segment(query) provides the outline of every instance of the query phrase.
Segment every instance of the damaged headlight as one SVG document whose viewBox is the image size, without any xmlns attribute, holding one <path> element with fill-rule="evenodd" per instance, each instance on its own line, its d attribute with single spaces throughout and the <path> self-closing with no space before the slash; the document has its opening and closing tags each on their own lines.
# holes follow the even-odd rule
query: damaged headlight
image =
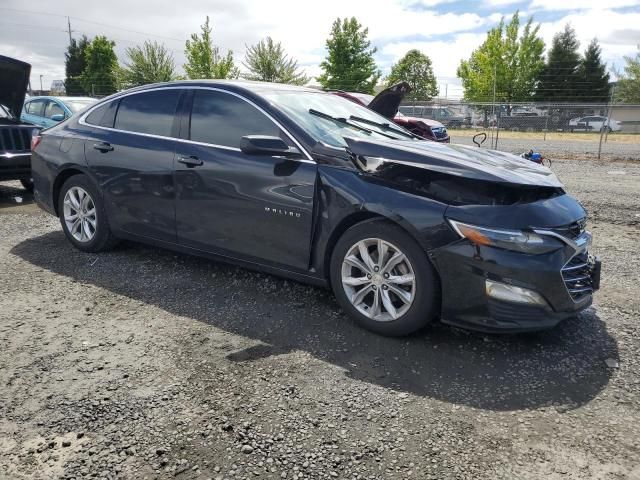
<svg viewBox="0 0 640 480">
<path fill-rule="evenodd" d="M 532 254 L 539 254 L 548 252 L 559 249 L 563 246 L 562 242 L 555 238 L 521 230 L 508 230 L 476 226 L 448 219 L 449 222 L 455 231 L 462 237 L 477 245 L 485 245 L 515 251 Z"/>
</svg>

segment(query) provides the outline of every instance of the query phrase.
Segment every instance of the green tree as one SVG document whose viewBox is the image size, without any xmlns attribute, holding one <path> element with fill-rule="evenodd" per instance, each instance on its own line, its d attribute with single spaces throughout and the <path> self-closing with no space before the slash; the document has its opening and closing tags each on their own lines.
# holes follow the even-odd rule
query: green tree
<svg viewBox="0 0 640 480">
<path fill-rule="evenodd" d="M 297 63 L 294 59 L 288 58 L 280 42 L 275 43 L 270 36 L 254 45 L 247 48 L 244 65 L 251 72 L 245 77 L 251 80 L 255 80 L 300 85 L 307 83 L 309 79 L 304 73 L 299 71 Z"/>
<path fill-rule="evenodd" d="M 580 71 L 581 58 L 578 51 L 579 45 L 575 31 L 568 23 L 562 32 L 557 33 L 553 38 L 552 44 L 536 93 L 536 99 L 543 101 L 565 101 L 576 100 L 580 98 Z"/>
<path fill-rule="evenodd" d="M 529 18 L 523 29 L 520 28 L 519 14 L 517 11 L 507 25 L 502 18 L 499 25 L 488 31 L 486 41 L 473 51 L 469 59 L 461 61 L 456 74 L 461 78 L 464 90 L 464 98 L 469 101 L 485 102 L 493 99 L 495 78 L 495 99 L 501 102 L 519 102 L 532 100 L 537 80 L 544 66 L 544 42 L 538 35 L 540 25 L 533 26 L 533 18 Z"/>
<path fill-rule="evenodd" d="M 85 95 L 88 93 L 84 88 L 81 81 L 82 75 L 86 66 L 86 51 L 89 41 L 84 34 L 79 41 L 72 39 L 65 55 L 65 88 L 67 95 Z"/>
<path fill-rule="evenodd" d="M 117 85 L 118 65 L 116 55 L 114 51 L 115 43 L 104 36 L 96 36 L 88 45 L 86 49 L 86 63 L 84 71 L 82 75 L 82 83 L 84 90 L 98 96 L 110 95 L 118 90 Z"/>
<path fill-rule="evenodd" d="M 333 24 L 330 36 L 325 43 L 329 54 L 320 65 L 324 71 L 317 79 L 324 89 L 344 90 L 367 93 L 373 93 L 373 89 L 381 75 L 376 65 L 373 55 L 378 49 L 372 48 L 368 39 L 368 29 L 361 26 L 353 16 L 351 19 L 336 19 Z"/>
<path fill-rule="evenodd" d="M 201 34 L 193 33 L 190 39 L 186 41 L 185 50 L 185 54 L 187 61 L 184 68 L 188 78 L 193 79 L 215 79 L 238 78 L 239 74 L 238 68 L 234 66 L 233 53 L 230 49 L 225 56 L 221 55 L 219 47 L 213 45 L 211 33 L 212 31 L 208 15 L 205 22 L 201 27 Z"/>
<path fill-rule="evenodd" d="M 640 104 L 640 45 L 639 50 L 635 57 L 625 57 L 626 64 L 624 68 L 624 73 L 620 74 L 619 77 L 616 88 L 616 101 L 632 104 Z"/>
<path fill-rule="evenodd" d="M 411 100 L 429 100 L 438 94 L 438 89 L 437 82 L 432 67 L 432 62 L 428 56 L 415 49 L 413 49 L 408 52 L 392 67 L 389 75 L 386 79 L 386 83 L 390 86 L 402 81 L 406 81 L 411 87 L 411 91 L 407 97 Z"/>
<path fill-rule="evenodd" d="M 580 101 L 584 102 L 603 103 L 609 101 L 610 89 L 609 83 L 610 79 L 609 74 L 606 70 L 606 66 L 601 59 L 601 48 L 596 39 L 593 39 L 587 48 L 580 62 L 578 69 L 578 96 Z"/>
<path fill-rule="evenodd" d="M 122 74 L 123 82 L 130 87 L 152 83 L 172 81 L 176 76 L 173 58 L 164 45 L 159 44 L 156 42 L 145 41 L 143 45 L 127 48 L 126 52 L 129 60 L 122 70 Z"/>
</svg>

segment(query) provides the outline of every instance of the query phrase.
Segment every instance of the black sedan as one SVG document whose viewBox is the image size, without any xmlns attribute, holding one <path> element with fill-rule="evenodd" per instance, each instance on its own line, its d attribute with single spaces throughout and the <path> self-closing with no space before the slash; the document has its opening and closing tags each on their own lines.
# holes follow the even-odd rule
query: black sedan
<svg viewBox="0 0 640 480">
<path fill-rule="evenodd" d="M 98 252 L 112 247 L 122 238 L 231 262 L 313 284 L 330 286 L 345 311 L 367 328 L 386 335 L 405 335 L 438 318 L 447 323 L 481 330 L 509 332 L 549 328 L 589 306 L 599 282 L 599 262 L 590 255 L 591 234 L 585 230 L 586 213 L 548 169 L 507 153 L 424 141 L 368 109 L 335 95 L 301 87 L 251 82 L 199 81 L 149 85 L 114 95 L 35 138 L 32 165 L 36 200 L 42 208 L 59 217 L 68 240 L 81 251 Z"/>
</svg>

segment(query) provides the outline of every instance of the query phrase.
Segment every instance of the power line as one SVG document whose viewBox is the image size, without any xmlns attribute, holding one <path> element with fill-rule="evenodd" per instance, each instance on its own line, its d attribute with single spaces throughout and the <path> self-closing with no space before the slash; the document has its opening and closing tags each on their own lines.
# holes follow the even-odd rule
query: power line
<svg viewBox="0 0 640 480">
<path fill-rule="evenodd" d="M 10 11 L 35 15 L 52 16 L 64 18 L 67 18 L 70 25 L 70 19 L 72 18 L 77 21 L 95 24 L 98 25 L 142 35 L 180 42 L 184 42 L 186 40 L 181 39 L 134 30 L 118 26 L 95 21 L 78 17 L 64 15 L 57 13 L 35 11 L 11 8 L 4 7 L 0 7 L 0 10 Z"/>
</svg>

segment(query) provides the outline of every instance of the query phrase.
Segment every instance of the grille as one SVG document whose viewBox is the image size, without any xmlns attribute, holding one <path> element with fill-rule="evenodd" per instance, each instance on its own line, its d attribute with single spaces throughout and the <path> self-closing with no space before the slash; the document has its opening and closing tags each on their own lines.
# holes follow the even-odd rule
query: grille
<svg viewBox="0 0 640 480">
<path fill-rule="evenodd" d="M 31 136 L 32 128 L 18 127 L 8 127 L 0 126 L 0 153 L 21 153 L 28 152 L 30 149 Z"/>
<path fill-rule="evenodd" d="M 590 264 L 588 253 L 585 252 L 573 257 L 562 269 L 562 276 L 568 291 L 574 301 L 578 301 L 589 295 L 593 292 L 592 272 L 591 263 Z"/>
</svg>

